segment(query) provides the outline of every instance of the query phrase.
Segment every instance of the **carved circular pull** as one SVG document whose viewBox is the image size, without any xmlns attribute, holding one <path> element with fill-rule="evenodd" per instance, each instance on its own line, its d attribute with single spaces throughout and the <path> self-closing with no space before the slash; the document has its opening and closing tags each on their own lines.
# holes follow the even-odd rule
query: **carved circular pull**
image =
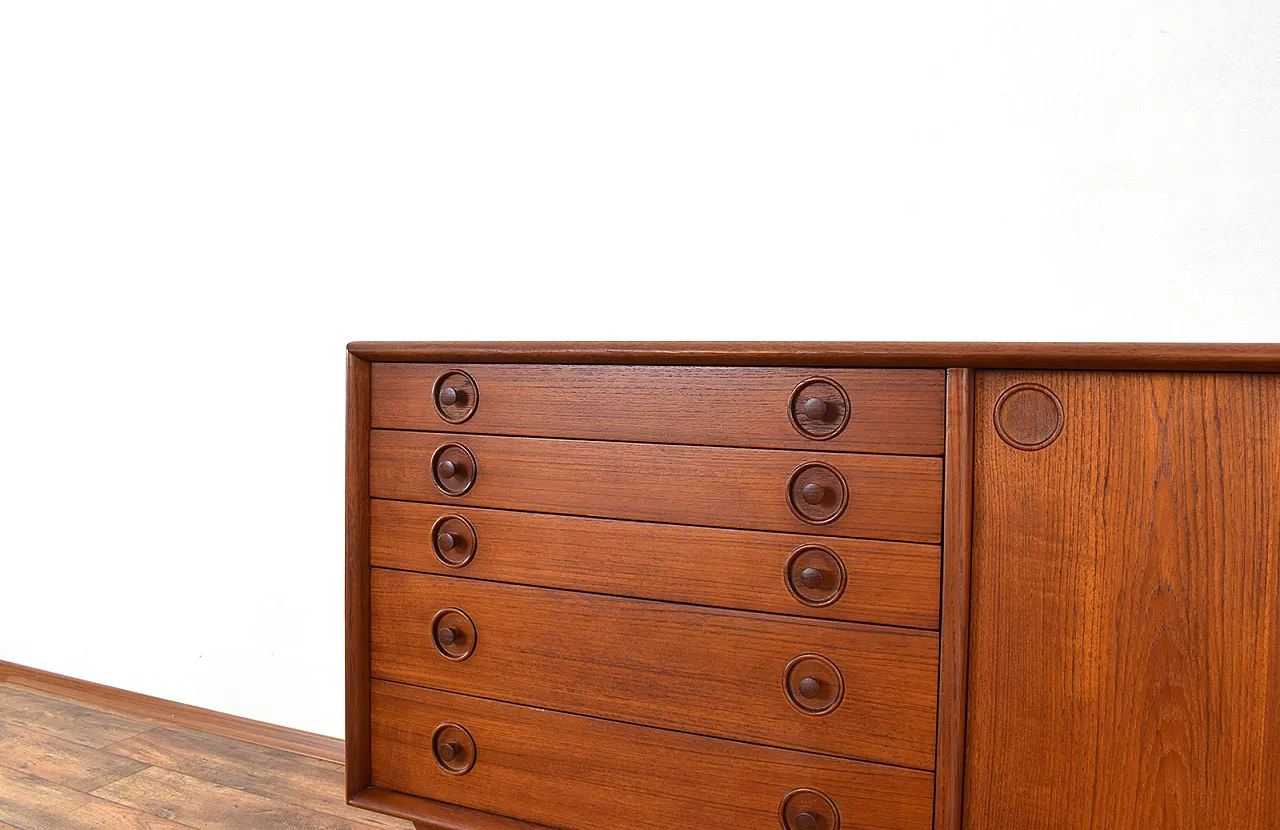
<svg viewBox="0 0 1280 830">
<path fill-rule="evenodd" d="M 1061 402 L 1051 390 L 1038 384 L 1022 382 L 1007 389 L 997 399 L 994 409 L 994 421 L 997 432 L 1006 443 L 1019 450 L 1033 451 L 1045 448 L 1054 442 L 1060 435 L 1064 425 L 1064 414 Z"/>
<path fill-rule="evenodd" d="M 803 604 L 813 607 L 825 607 L 838 601 L 844 593 L 847 583 L 847 573 L 842 559 L 832 550 L 822 545 L 806 545 L 797 549 L 789 556 L 785 568 L 786 584 L 792 595 Z"/>
<path fill-rule="evenodd" d="M 784 830 L 839 830 L 841 818 L 834 802 L 828 795 L 813 789 L 803 788 L 791 791 L 783 798 L 780 808 L 780 820 Z"/>
<path fill-rule="evenodd" d="M 469 419 L 475 412 L 478 405 L 478 388 L 470 375 L 460 370 L 452 370 L 439 376 L 434 384 L 432 393 L 434 406 L 440 417 L 451 424 L 460 424 Z"/>
<path fill-rule="evenodd" d="M 799 519 L 811 524 L 824 524 L 837 520 L 848 505 L 848 487 L 842 475 L 834 468 L 826 464 L 814 462 L 802 465 L 792 473 L 787 486 L 787 498 L 792 511 Z"/>
<path fill-rule="evenodd" d="M 478 539 L 475 529 L 466 518 L 455 514 L 448 514 L 436 519 L 432 529 L 432 542 L 434 553 L 443 564 L 452 568 L 461 568 L 470 563 L 474 557 L 477 549 Z"/>
<path fill-rule="evenodd" d="M 431 626 L 432 638 L 436 648 L 443 657 L 455 661 L 467 660 L 476 650 L 477 634 L 474 623 L 466 613 L 457 608 L 447 608 L 440 611 L 434 616 Z"/>
<path fill-rule="evenodd" d="M 470 733 L 461 725 L 454 723 L 445 723 L 436 728 L 432 739 L 433 753 L 437 763 L 445 772 L 456 775 L 464 775 L 472 769 L 477 759 L 477 750 L 475 742 Z"/>
<path fill-rule="evenodd" d="M 818 716 L 828 714 L 836 710 L 843 700 L 845 689 L 843 678 L 835 664 L 828 659 L 816 654 L 805 654 L 797 657 L 788 663 L 784 673 L 784 685 L 788 698 L 797 709 L 806 714 Z"/>
<path fill-rule="evenodd" d="M 438 488 L 444 493 L 451 496 L 459 496 L 465 494 L 475 483 L 477 472 L 477 466 L 474 456 L 462 444 L 451 443 L 440 446 L 434 453 L 432 459 L 433 477 Z"/>
<path fill-rule="evenodd" d="M 818 440 L 830 439 L 841 432 L 848 423 L 850 411 L 849 399 L 841 386 L 828 378 L 816 377 L 801 382 L 792 393 L 789 404 L 790 419 L 794 428 L 806 437 Z"/>
</svg>

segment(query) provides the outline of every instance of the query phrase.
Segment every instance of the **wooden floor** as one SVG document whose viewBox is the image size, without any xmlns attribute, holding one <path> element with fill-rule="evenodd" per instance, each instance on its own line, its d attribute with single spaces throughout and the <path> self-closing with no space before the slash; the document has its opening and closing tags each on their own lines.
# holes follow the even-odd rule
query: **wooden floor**
<svg viewBox="0 0 1280 830">
<path fill-rule="evenodd" d="M 176 828 L 243 830 L 363 830 L 370 827 L 410 830 L 411 824 L 345 806 L 342 765 L 132 716 L 8 683 L 0 683 L 0 830 L 111 830 L 172 830 Z"/>
</svg>

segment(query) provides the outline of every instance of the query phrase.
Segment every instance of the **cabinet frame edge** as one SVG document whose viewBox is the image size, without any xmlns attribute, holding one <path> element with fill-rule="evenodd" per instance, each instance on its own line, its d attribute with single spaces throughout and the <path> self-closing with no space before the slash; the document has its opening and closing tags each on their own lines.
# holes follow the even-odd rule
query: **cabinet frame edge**
<svg viewBox="0 0 1280 830">
<path fill-rule="evenodd" d="M 346 678 L 345 723 L 345 776 L 348 802 L 370 787 L 372 777 L 370 720 L 370 606 L 369 589 L 370 567 L 370 515 L 369 460 L 371 425 L 371 363 L 349 353 L 347 359 L 345 502 L 345 672 Z"/>
<path fill-rule="evenodd" d="M 973 477 L 976 373 L 973 369 L 949 369 L 947 375 L 945 452 L 944 457 L 944 520 L 943 525 L 939 686 L 935 775 L 934 830 L 960 830 L 962 823 L 966 720 Z"/>
</svg>

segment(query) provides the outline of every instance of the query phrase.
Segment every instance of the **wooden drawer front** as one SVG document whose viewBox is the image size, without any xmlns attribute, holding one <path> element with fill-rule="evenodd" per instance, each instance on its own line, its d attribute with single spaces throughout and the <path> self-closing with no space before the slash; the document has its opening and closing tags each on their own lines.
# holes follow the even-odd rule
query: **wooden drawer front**
<svg viewBox="0 0 1280 830">
<path fill-rule="evenodd" d="M 780 830 L 779 805 L 790 791 L 805 788 L 823 792 L 838 809 L 841 830 L 925 830 L 932 826 L 933 777 L 930 773 L 681 734 L 375 681 L 372 685 L 372 764 L 374 785 L 567 830 L 709 828 L 732 830 Z M 475 740 L 475 764 L 462 776 L 445 772 L 435 759 L 433 736 L 442 723 L 457 723 Z"/>
<path fill-rule="evenodd" d="M 928 769 L 934 764 L 937 688 L 938 636 L 930 632 L 726 611 L 374 569 L 371 584 L 371 672 L 378 678 L 637 723 Z M 830 715 L 802 714 L 789 696 L 783 679 L 790 661 L 808 653 L 831 660 L 844 679 L 843 699 Z M 461 662 L 444 658 L 433 638 L 433 618 L 445 608 L 457 608 L 474 622 L 474 654 Z"/>
<path fill-rule="evenodd" d="M 931 629 L 939 626 L 940 554 L 936 545 L 842 539 L 445 506 L 374 499 L 371 506 L 371 561 L 378 567 L 747 610 Z M 824 570 L 824 592 L 803 592 L 795 577 L 802 570 L 799 556 L 816 545 L 829 550 L 838 566 Z M 437 535 L 451 532 L 450 551 L 440 550 Z M 839 597 L 828 605 L 815 605 L 829 595 Z"/>
<path fill-rule="evenodd" d="M 942 506 L 942 459 L 929 457 L 846 454 L 541 439 L 376 430 L 371 435 L 370 489 L 372 497 L 661 522 L 936 543 L 940 541 Z M 794 471 L 813 462 L 827 465 L 844 478 L 848 504 L 838 518 L 823 524 L 806 523 L 795 515 L 787 487 Z M 460 495 L 449 495 L 437 484 L 432 465 L 435 453 L 453 442 L 474 456 L 474 483 Z"/>
<path fill-rule="evenodd" d="M 944 372 L 925 369 L 864 369 L 818 370 L 782 368 L 532 365 L 447 365 L 375 362 L 372 369 L 372 425 L 376 428 L 449 431 L 508 435 L 771 448 L 821 448 L 826 450 L 918 455 L 942 455 L 944 428 Z M 461 369 L 474 381 L 475 407 L 437 407 L 435 395 Z M 801 388 L 795 404 L 803 414 L 803 402 L 812 396 L 831 398 L 831 407 L 812 431 L 831 436 L 816 440 L 802 433 L 807 415 L 792 421 L 793 393 Z M 810 378 L 822 378 L 830 384 L 800 387 Z"/>
</svg>

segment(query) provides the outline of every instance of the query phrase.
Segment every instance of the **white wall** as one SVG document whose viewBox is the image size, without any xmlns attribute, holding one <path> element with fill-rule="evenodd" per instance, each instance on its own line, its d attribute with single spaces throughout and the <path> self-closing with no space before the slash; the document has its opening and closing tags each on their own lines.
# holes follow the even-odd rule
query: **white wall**
<svg viewBox="0 0 1280 830">
<path fill-rule="evenodd" d="M 11 3 L 0 6 L 0 319 L 8 348 L 0 420 L 5 446 L 0 482 L 0 658 L 294 727 L 341 735 L 343 345 L 350 339 L 979 339 L 1280 340 L 1280 4 L 1253 0 L 1123 0 L 878 3 L 682 3 Z"/>
</svg>

